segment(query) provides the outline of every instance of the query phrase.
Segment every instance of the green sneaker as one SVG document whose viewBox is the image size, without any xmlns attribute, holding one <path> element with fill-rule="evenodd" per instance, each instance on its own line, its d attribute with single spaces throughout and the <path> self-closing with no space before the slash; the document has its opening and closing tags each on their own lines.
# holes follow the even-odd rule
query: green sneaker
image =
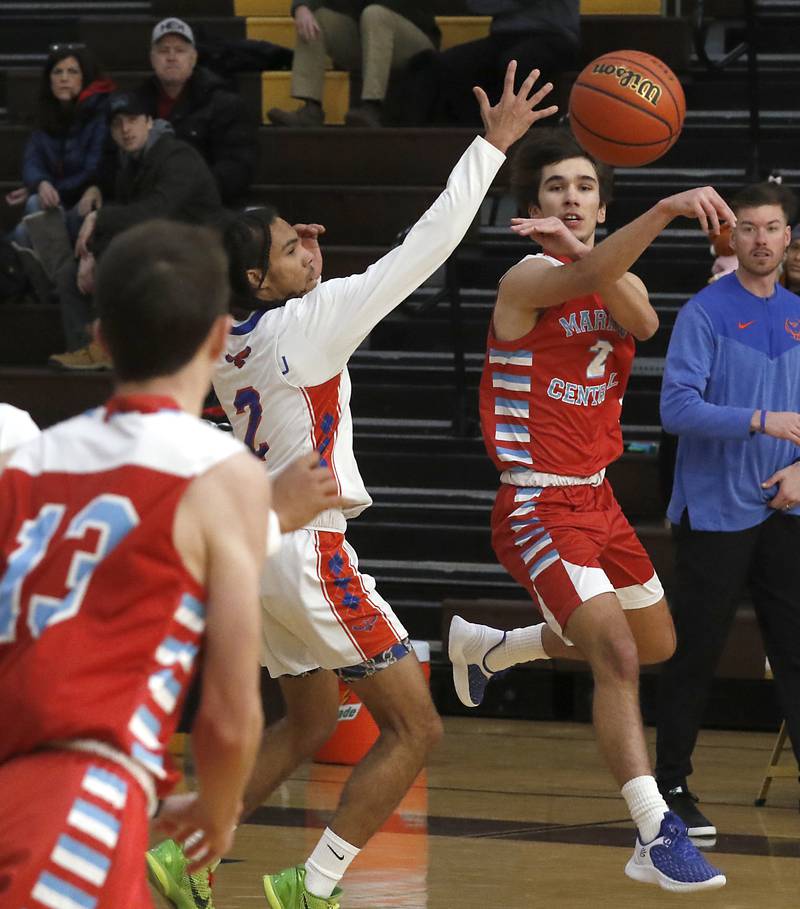
<svg viewBox="0 0 800 909">
<path fill-rule="evenodd" d="M 342 890 L 337 887 L 329 898 L 317 897 L 307 891 L 304 885 L 306 870 L 304 866 L 299 865 L 271 875 L 264 875 L 263 880 L 263 885 L 266 898 L 271 909 L 341 909 L 337 898 L 342 895 Z"/>
<path fill-rule="evenodd" d="M 186 872 L 187 860 L 181 847 L 173 840 L 167 839 L 146 853 L 146 857 L 149 879 L 157 891 L 178 909 L 214 909 L 210 878 L 210 870 L 206 867 L 191 875 Z"/>
</svg>

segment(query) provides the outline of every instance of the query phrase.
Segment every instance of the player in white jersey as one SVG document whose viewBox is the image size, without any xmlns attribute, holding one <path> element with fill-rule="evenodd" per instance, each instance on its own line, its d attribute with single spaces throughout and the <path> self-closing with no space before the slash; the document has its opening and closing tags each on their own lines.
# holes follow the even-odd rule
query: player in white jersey
<svg viewBox="0 0 800 909">
<path fill-rule="evenodd" d="M 248 212 L 228 234 L 233 280 L 239 284 L 247 316 L 232 328 L 226 354 L 215 375 L 214 388 L 236 432 L 273 471 L 304 452 L 318 450 L 334 475 L 347 507 L 328 511 L 284 541 L 280 554 L 267 565 L 262 579 L 265 665 L 280 682 L 287 706 L 287 717 L 266 733 L 245 800 L 245 812 L 258 806 L 299 763 L 310 757 L 334 730 L 338 712 L 338 676 L 350 683 L 380 726 L 380 739 L 348 779 L 337 812 L 305 865 L 263 878 L 265 893 L 272 909 L 324 909 L 338 904 L 338 883 L 353 858 L 388 817 L 415 778 L 441 733 L 441 724 L 403 626 L 375 589 L 374 579 L 359 572 L 356 554 L 343 538 L 347 523 L 371 504 L 353 454 L 348 359 L 372 328 L 421 284 L 448 258 L 471 224 L 511 144 L 557 108 L 535 109 L 552 88 L 549 84 L 530 96 L 539 71 L 534 71 L 514 95 L 515 64 L 510 65 L 500 103 L 491 108 L 483 90 L 475 89 L 486 128 L 486 138 L 477 137 L 455 166 L 445 190 L 400 245 L 360 275 L 320 282 L 319 225 L 291 226 L 270 211 Z"/>
<path fill-rule="evenodd" d="M 0 403 L 0 454 L 10 450 L 38 436 L 40 432 L 36 424 L 27 412 L 8 404 Z"/>
</svg>

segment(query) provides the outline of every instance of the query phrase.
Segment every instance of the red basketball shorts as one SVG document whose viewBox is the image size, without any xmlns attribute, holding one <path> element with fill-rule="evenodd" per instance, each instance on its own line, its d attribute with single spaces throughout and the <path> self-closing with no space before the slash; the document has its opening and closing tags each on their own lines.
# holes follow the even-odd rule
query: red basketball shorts
<svg viewBox="0 0 800 909">
<path fill-rule="evenodd" d="M 67 751 L 43 751 L 13 759 L 0 766 L 0 905 L 5 909 L 153 909 L 145 876 L 144 854 L 148 844 L 147 799 L 139 784 L 119 765 L 91 754 Z"/>
<path fill-rule="evenodd" d="M 663 596 L 663 589 L 649 557 L 620 508 L 608 482 L 604 481 L 600 486 L 534 487 L 500 486 L 492 516 L 492 544 L 500 563 L 529 593 L 554 631 L 566 640 L 564 631 L 571 615 L 579 605 L 602 593 L 615 592 L 624 609 L 643 608 L 657 603 Z"/>
</svg>

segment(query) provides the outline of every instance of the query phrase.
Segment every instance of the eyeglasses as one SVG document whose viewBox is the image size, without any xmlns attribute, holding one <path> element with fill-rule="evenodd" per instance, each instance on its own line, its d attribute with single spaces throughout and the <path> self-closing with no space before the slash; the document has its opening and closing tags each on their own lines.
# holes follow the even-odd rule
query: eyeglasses
<svg viewBox="0 0 800 909">
<path fill-rule="evenodd" d="M 63 51 L 86 50 L 86 43 L 56 43 L 50 45 L 48 49 L 49 53 L 53 54 Z"/>
</svg>

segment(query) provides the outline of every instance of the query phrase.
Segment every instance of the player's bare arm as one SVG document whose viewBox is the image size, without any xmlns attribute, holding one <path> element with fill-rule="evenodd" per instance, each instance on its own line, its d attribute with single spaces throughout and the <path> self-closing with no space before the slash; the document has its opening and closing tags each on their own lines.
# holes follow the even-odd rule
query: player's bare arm
<svg viewBox="0 0 800 909">
<path fill-rule="evenodd" d="M 497 306 L 531 311 L 556 306 L 570 299 L 590 293 L 599 293 L 604 296 L 613 285 L 627 274 L 630 267 L 668 224 L 677 217 L 682 216 L 697 219 L 703 231 L 719 232 L 721 222 L 735 223 L 735 217 L 727 204 L 712 187 L 702 187 L 664 198 L 638 218 L 616 231 L 579 260 L 558 269 L 540 260 L 528 260 L 518 264 L 503 278 Z M 554 227 L 541 222 L 559 219 L 526 219 L 512 230 L 522 236 L 546 239 L 547 248 L 557 254 L 560 249 Z"/>
<path fill-rule="evenodd" d="M 207 614 L 201 702 L 192 733 L 199 789 L 195 799 L 167 800 L 157 823 L 162 832 L 179 837 L 198 828 L 204 833 L 188 854 L 196 868 L 227 852 L 242 805 L 242 794 L 252 768 L 263 726 L 259 682 L 260 631 L 259 582 L 266 544 L 267 516 L 270 505 L 269 481 L 260 462 L 247 452 L 222 462 L 190 485 L 177 511 L 174 532 L 175 545 L 191 572 L 206 580 Z"/>
<path fill-rule="evenodd" d="M 647 289 L 643 281 L 633 273 L 628 272 L 602 292 L 602 300 L 611 315 L 618 324 L 629 332 L 639 341 L 646 341 L 655 334 L 659 326 L 658 316 L 650 301 Z"/>
<path fill-rule="evenodd" d="M 658 317 L 650 302 L 646 287 L 640 278 L 627 271 L 623 276 L 604 290 L 603 301 L 615 321 L 640 341 L 650 339 L 658 327 Z M 512 268 L 501 282 L 494 320 L 495 330 L 503 340 L 522 336 L 532 329 L 536 322 L 538 307 L 532 310 L 531 303 L 538 303 L 538 295 L 532 297 L 529 286 L 527 300 L 518 294 L 505 292 L 507 278 L 523 266 L 553 268 L 550 263 L 528 260 Z M 512 218 L 512 231 L 529 237 L 555 255 L 562 255 L 574 261 L 585 258 L 591 252 L 592 247 L 578 239 L 558 216 L 538 219 Z"/>
</svg>

